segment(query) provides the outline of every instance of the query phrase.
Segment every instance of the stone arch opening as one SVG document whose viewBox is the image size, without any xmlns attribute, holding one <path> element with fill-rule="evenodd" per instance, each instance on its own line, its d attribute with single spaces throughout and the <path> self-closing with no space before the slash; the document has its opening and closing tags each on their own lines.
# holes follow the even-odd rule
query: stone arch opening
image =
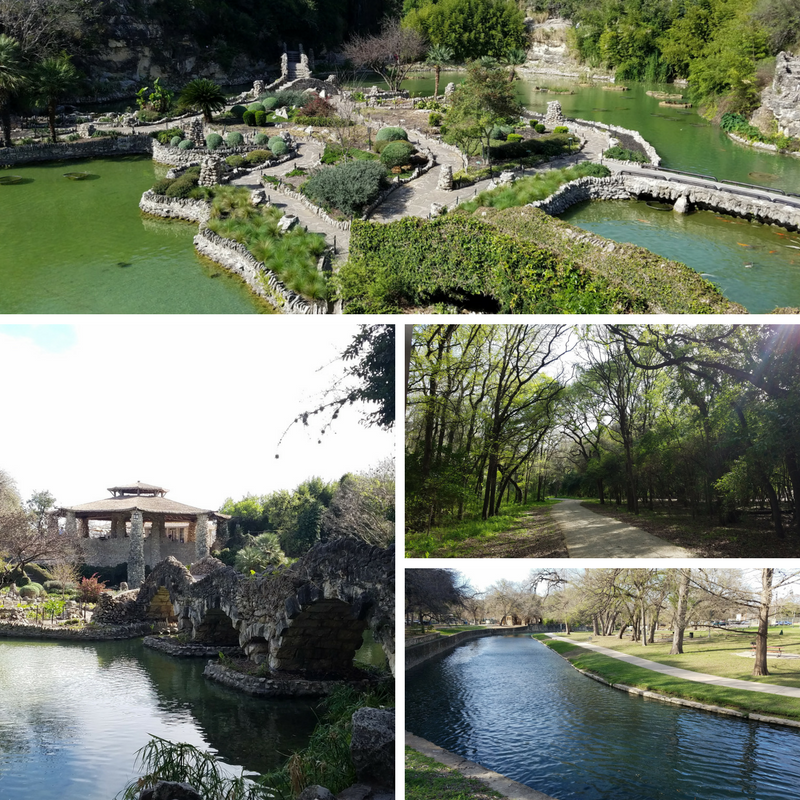
<svg viewBox="0 0 800 800">
<path fill-rule="evenodd" d="M 267 661 L 269 654 L 269 645 L 266 639 L 260 636 L 254 636 L 247 641 L 243 648 L 247 657 L 255 663 L 259 665 Z"/>
<path fill-rule="evenodd" d="M 211 608 L 205 614 L 201 622 L 195 626 L 193 634 L 193 641 L 200 643 L 211 644 L 223 646 L 239 646 L 239 635 L 230 616 L 219 608 Z"/>
<path fill-rule="evenodd" d="M 273 668 L 291 671 L 305 670 L 315 674 L 347 675 L 352 672 L 354 655 L 361 646 L 363 633 L 367 625 L 365 620 L 357 618 L 349 604 L 337 599 L 321 599 L 305 608 L 290 621 L 279 643 L 271 654 L 270 663 Z"/>
<path fill-rule="evenodd" d="M 157 589 L 149 603 L 145 615 L 147 620 L 155 620 L 164 621 L 168 623 L 177 623 L 177 618 L 168 589 L 162 586 Z"/>
</svg>

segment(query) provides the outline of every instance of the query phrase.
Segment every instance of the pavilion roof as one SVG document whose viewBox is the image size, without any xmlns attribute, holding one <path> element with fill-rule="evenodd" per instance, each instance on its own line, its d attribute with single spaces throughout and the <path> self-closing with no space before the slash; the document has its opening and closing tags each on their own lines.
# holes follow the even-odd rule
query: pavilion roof
<svg viewBox="0 0 800 800">
<path fill-rule="evenodd" d="M 163 495 L 170 491 L 165 488 L 137 481 L 132 483 L 122 484 L 114 487 L 110 487 L 106 490 L 114 495 L 121 494 L 135 495 L 150 494 L 152 495 L 159 494 Z"/>
</svg>

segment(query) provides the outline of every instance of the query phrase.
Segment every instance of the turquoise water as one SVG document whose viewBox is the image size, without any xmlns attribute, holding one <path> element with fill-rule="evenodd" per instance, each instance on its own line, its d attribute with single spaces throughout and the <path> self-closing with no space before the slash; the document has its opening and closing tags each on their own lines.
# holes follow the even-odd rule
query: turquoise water
<svg viewBox="0 0 800 800">
<path fill-rule="evenodd" d="M 800 731 L 739 720 L 635 697 L 585 678 L 554 653 L 532 638 L 503 636 L 477 640 L 410 673 L 406 687 L 406 728 L 415 734 L 559 800 L 786 800 L 797 797 L 800 784 Z"/>
<path fill-rule="evenodd" d="M 240 767 L 261 773 L 280 766 L 292 751 L 305 746 L 317 720 L 311 701 L 253 698 L 205 680 L 202 675 L 206 659 L 176 659 L 144 648 L 140 640 L 90 643 L 0 642 L 0 798 L 28 797 L 43 800 L 112 800 L 135 775 L 135 752 L 156 735 L 175 742 L 186 742 L 213 752 L 237 775 Z"/>
<path fill-rule="evenodd" d="M 268 307 L 250 293 L 245 284 L 218 266 L 196 255 L 192 243 L 197 224 L 143 217 L 138 208 L 139 197 L 154 181 L 156 168 L 148 157 L 126 157 L 110 159 L 58 162 L 14 168 L 3 173 L 23 176 L 23 184 L 0 186 L 0 313 L 264 313 Z M 70 171 L 90 171 L 92 178 L 73 182 L 62 175 Z"/>
</svg>

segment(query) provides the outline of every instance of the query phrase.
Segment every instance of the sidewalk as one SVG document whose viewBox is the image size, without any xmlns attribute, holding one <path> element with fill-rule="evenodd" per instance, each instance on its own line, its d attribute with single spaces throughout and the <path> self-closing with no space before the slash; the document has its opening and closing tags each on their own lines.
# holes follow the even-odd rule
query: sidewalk
<svg viewBox="0 0 800 800">
<path fill-rule="evenodd" d="M 563 500 L 551 508 L 551 517 L 561 526 L 570 558 L 695 558 L 692 552 L 651 534 L 617 520 L 597 514 L 581 506 L 581 500 Z"/>
<path fill-rule="evenodd" d="M 548 638 L 563 642 L 568 642 L 575 645 L 649 670 L 685 680 L 713 685 L 719 687 L 754 692 L 759 692 L 796 698 L 800 698 L 800 688 L 796 688 L 770 684 L 758 683 L 736 679 L 717 676 L 669 666 L 638 657 L 618 652 L 611 649 L 585 642 L 576 642 L 568 638 L 547 634 Z"/>
</svg>

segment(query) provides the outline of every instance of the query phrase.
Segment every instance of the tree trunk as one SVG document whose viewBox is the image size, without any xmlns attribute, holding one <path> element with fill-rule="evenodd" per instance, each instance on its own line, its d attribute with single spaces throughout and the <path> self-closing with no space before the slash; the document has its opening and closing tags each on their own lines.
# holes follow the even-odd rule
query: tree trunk
<svg viewBox="0 0 800 800">
<path fill-rule="evenodd" d="M 755 662 L 752 674 L 756 676 L 766 676 L 770 674 L 768 670 L 767 663 L 768 625 L 772 590 L 772 583 L 774 570 L 765 568 L 762 572 L 762 588 L 759 608 L 758 629 L 756 636 L 756 645 Z"/>
<path fill-rule="evenodd" d="M 438 94 L 440 82 L 441 65 L 437 64 L 435 66 L 435 87 L 434 98 L 438 100 Z"/>
<path fill-rule="evenodd" d="M 676 614 L 676 620 L 673 626 L 674 629 L 672 647 L 669 654 L 683 654 L 683 647 L 684 633 L 686 622 L 686 611 L 688 592 L 690 573 L 690 569 L 679 570 L 680 576 L 678 603 Z"/>
<path fill-rule="evenodd" d="M 49 103 L 47 108 L 48 112 L 48 120 L 51 138 L 52 143 L 57 143 L 55 116 L 56 116 L 56 107 L 55 102 Z"/>
<path fill-rule="evenodd" d="M 7 105 L 4 105 L 0 114 L 0 121 L 2 124 L 2 128 L 4 144 L 7 148 L 12 146 L 11 129 L 12 131 L 11 122 L 11 114 Z"/>
</svg>

